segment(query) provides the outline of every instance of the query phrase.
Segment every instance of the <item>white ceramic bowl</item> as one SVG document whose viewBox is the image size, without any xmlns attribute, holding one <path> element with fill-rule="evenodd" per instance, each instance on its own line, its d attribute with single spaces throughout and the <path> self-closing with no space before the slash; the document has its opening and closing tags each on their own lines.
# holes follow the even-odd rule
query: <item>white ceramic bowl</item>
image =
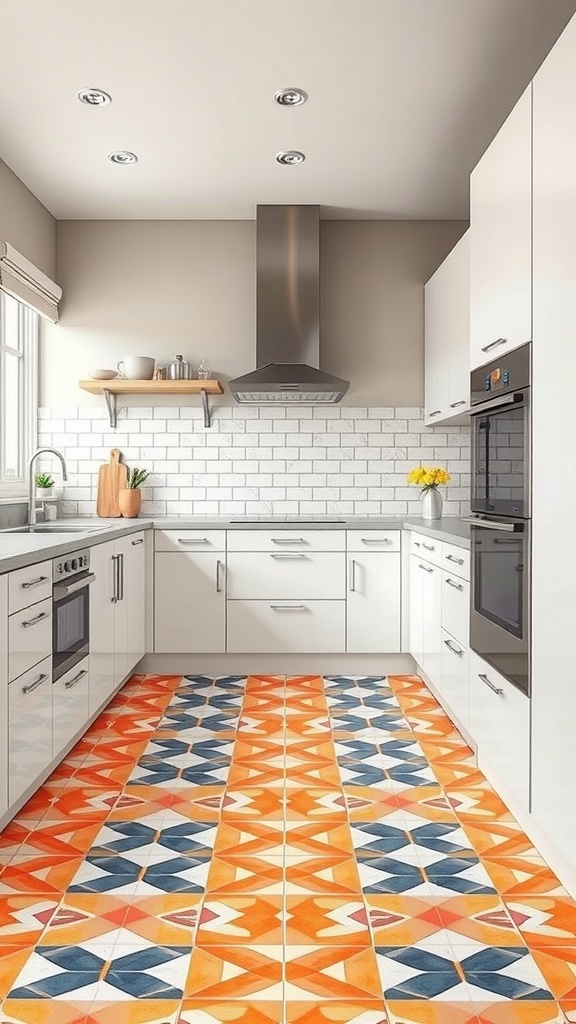
<svg viewBox="0 0 576 1024">
<path fill-rule="evenodd" d="M 107 369 L 92 369 L 88 371 L 89 375 L 92 379 L 99 380 L 109 380 L 114 378 L 118 376 L 117 370 Z"/>
</svg>

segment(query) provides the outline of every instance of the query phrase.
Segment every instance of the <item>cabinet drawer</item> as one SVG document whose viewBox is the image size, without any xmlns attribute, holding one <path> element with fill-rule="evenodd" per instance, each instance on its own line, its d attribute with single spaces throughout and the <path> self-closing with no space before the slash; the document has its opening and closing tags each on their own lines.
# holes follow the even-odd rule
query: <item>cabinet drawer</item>
<svg viewBox="0 0 576 1024">
<path fill-rule="evenodd" d="M 463 645 L 467 647 L 469 643 L 470 591 L 469 582 L 449 572 L 443 571 L 442 578 L 441 616 L 442 627 Z"/>
<path fill-rule="evenodd" d="M 469 730 L 469 661 L 468 648 L 458 642 L 443 629 L 441 633 L 442 646 L 441 657 L 441 693 L 447 709 L 454 717 L 456 724 L 462 725 L 465 729 Z"/>
<path fill-rule="evenodd" d="M 9 665 L 9 680 L 15 679 L 52 653 L 52 597 L 19 611 L 9 617 L 8 635 Z"/>
<path fill-rule="evenodd" d="M 32 786 L 40 774 L 52 762 L 52 659 L 49 657 L 11 683 L 8 689 L 9 744 L 9 804 L 13 805 L 28 787 Z"/>
<path fill-rule="evenodd" d="M 8 576 L 9 594 L 9 614 L 12 614 L 32 604 L 39 602 L 52 595 L 52 561 L 46 561 L 21 569 L 10 572 Z"/>
<path fill-rule="evenodd" d="M 410 552 L 433 563 L 435 565 L 440 566 L 442 561 L 442 546 L 441 542 L 420 534 L 412 533 L 411 535 Z"/>
<path fill-rule="evenodd" d="M 525 807 L 529 806 L 530 713 L 530 700 L 474 652 L 470 650 L 469 661 L 470 705 L 469 718 L 470 733 L 478 747 L 478 763 L 489 779 L 496 787 L 500 786 Z"/>
<path fill-rule="evenodd" d="M 401 530 L 370 530 L 366 531 L 354 530 L 349 530 L 347 533 L 347 550 L 350 552 L 372 552 L 370 551 L 396 552 L 400 551 L 401 543 Z"/>
<path fill-rule="evenodd" d="M 229 552 L 234 551 L 243 552 L 247 551 L 266 552 L 287 550 L 314 551 L 345 551 L 346 539 L 346 530 L 319 530 L 287 529 L 277 528 L 272 530 L 229 530 L 227 538 L 227 547 Z"/>
<path fill-rule="evenodd" d="M 442 567 L 451 573 L 470 581 L 470 551 L 448 543 L 443 543 L 442 548 Z"/>
<path fill-rule="evenodd" d="M 182 529 L 180 530 L 154 530 L 155 551 L 185 552 L 200 551 L 224 551 L 226 547 L 226 530 L 194 530 Z"/>
<path fill-rule="evenodd" d="M 228 604 L 228 642 L 227 649 L 229 653 L 345 653 L 345 601 L 268 602 L 262 601 L 236 601 Z"/>
<path fill-rule="evenodd" d="M 85 659 L 68 672 L 59 678 L 53 685 L 53 725 L 52 729 L 53 749 L 53 757 L 56 757 L 85 725 L 89 716 L 89 657 Z"/>
<path fill-rule="evenodd" d="M 228 554 L 228 598 L 233 600 L 242 599 L 296 599 L 345 599 L 345 553 L 281 551 L 248 553 L 234 552 Z"/>
</svg>

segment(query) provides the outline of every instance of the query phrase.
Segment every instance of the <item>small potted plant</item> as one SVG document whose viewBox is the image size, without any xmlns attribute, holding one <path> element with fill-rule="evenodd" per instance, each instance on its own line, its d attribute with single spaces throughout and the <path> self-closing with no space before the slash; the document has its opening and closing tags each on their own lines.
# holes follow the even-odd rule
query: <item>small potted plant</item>
<svg viewBox="0 0 576 1024">
<path fill-rule="evenodd" d="M 118 496 L 118 504 L 122 516 L 126 518 L 134 518 L 138 517 L 141 507 L 141 493 L 140 488 L 149 476 L 149 472 L 144 469 L 135 468 L 127 470 L 127 475 L 126 488 L 120 490 Z"/>
<path fill-rule="evenodd" d="M 38 472 L 35 476 L 36 495 L 39 500 L 46 500 L 52 497 L 52 492 L 55 482 L 52 476 L 48 473 L 44 473 Z"/>
<path fill-rule="evenodd" d="M 408 475 L 408 483 L 421 486 L 422 508 L 422 515 L 424 519 L 436 520 L 442 518 L 442 497 L 438 489 L 439 485 L 446 485 L 451 478 L 449 473 L 441 467 L 428 467 L 420 466 L 413 469 Z"/>
</svg>

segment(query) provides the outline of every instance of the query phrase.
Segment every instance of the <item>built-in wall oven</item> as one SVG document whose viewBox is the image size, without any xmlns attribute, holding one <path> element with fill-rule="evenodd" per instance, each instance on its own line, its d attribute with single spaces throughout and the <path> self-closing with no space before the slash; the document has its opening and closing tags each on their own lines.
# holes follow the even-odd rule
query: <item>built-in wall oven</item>
<svg viewBox="0 0 576 1024">
<path fill-rule="evenodd" d="M 90 591 L 90 586 L 95 580 L 94 574 L 90 572 L 90 550 L 82 550 L 67 556 L 53 560 L 53 682 L 58 679 L 85 658 L 89 653 Z"/>
<path fill-rule="evenodd" d="M 531 441 L 531 345 L 527 344 L 474 371 L 471 375 L 472 482 L 471 489 L 471 515 L 466 521 L 471 525 L 471 604 L 470 641 L 472 649 L 529 696 L 530 685 Z"/>
</svg>

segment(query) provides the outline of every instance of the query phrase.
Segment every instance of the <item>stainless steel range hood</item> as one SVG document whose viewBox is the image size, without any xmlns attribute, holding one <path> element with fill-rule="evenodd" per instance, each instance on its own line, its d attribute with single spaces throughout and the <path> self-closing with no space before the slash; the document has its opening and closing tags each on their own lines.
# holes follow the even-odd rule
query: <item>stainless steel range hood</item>
<svg viewBox="0 0 576 1024">
<path fill-rule="evenodd" d="M 257 207 L 257 259 L 256 292 L 257 305 L 256 350 L 257 369 L 230 381 L 229 388 L 234 398 L 241 404 L 322 404 L 339 402 L 349 388 L 350 383 L 320 369 L 319 207 L 306 205 L 264 205 Z"/>
</svg>

